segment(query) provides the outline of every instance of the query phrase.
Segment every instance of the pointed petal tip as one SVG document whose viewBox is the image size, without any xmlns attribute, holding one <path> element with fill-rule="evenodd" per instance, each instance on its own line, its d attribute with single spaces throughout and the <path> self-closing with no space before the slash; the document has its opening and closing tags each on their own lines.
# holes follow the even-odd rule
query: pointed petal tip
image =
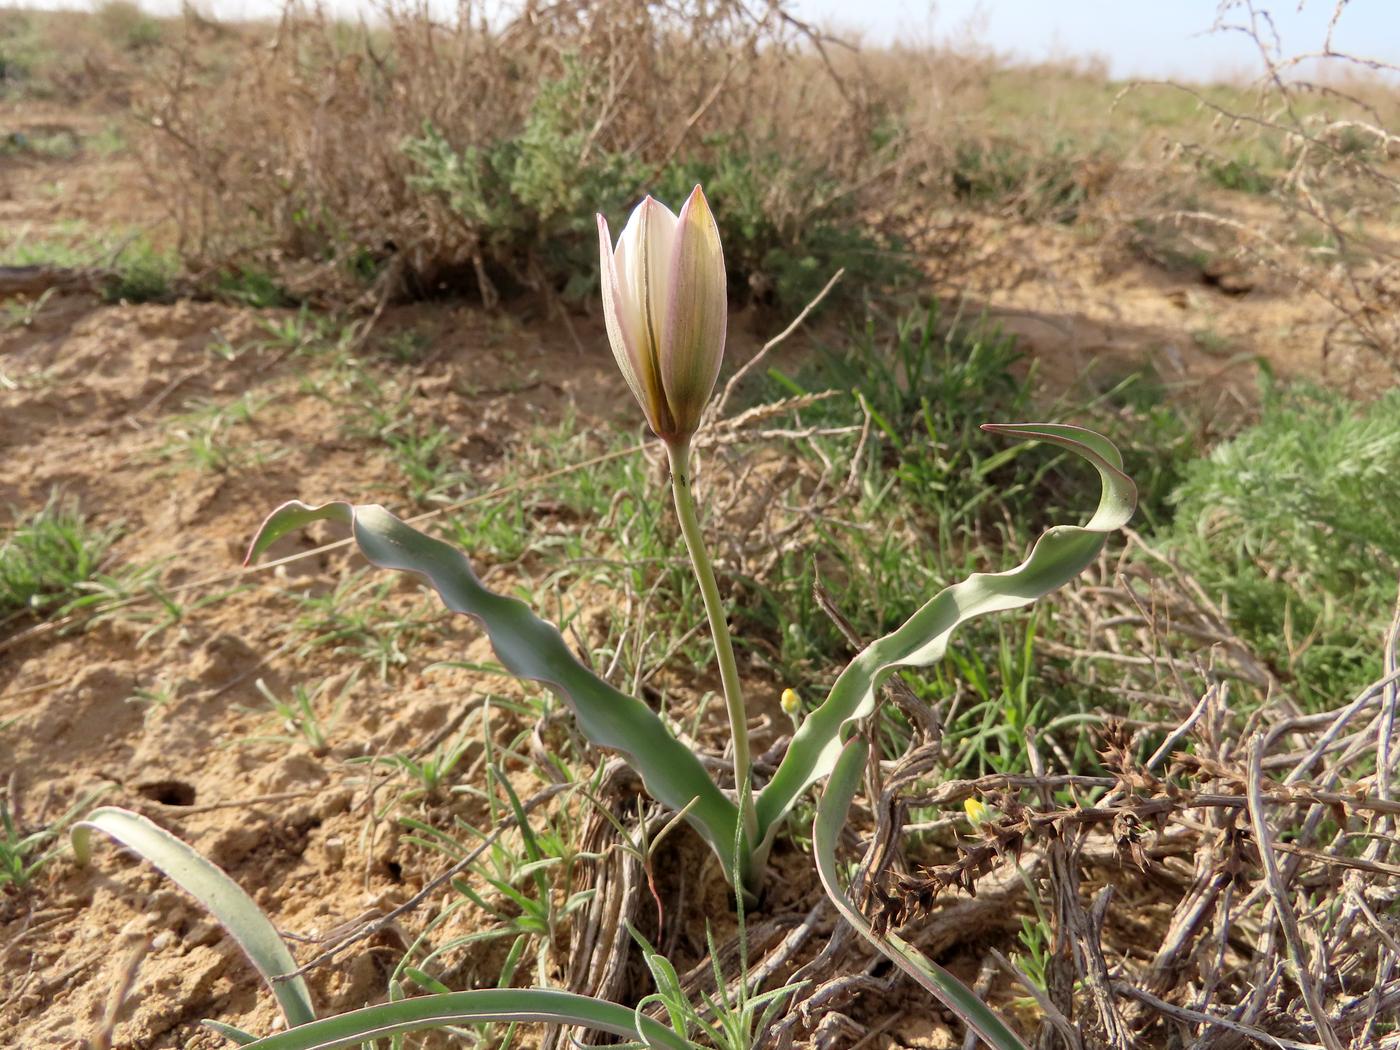
<svg viewBox="0 0 1400 1050">
<path fill-rule="evenodd" d="M 683 205 L 680 214 L 683 219 L 693 208 L 703 209 L 705 213 L 712 214 L 707 198 L 700 184 L 697 183 Z"/>
<path fill-rule="evenodd" d="M 645 210 L 649 219 L 653 217 L 658 218 L 662 215 L 668 216 L 671 220 L 675 220 L 678 214 L 665 203 L 649 194 L 644 197 L 642 202 L 638 207 Z"/>
</svg>

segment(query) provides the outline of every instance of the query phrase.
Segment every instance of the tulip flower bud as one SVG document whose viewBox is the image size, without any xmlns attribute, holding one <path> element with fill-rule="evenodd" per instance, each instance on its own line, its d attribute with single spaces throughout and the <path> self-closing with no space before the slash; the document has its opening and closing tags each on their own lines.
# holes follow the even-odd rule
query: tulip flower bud
<svg viewBox="0 0 1400 1050">
<path fill-rule="evenodd" d="M 642 407 L 653 431 L 669 443 L 685 443 L 695 431 L 713 390 L 723 354 L 727 323 L 726 275 L 718 230 L 702 189 L 697 185 L 677 216 L 649 195 L 632 213 L 614 249 L 605 217 L 598 215 L 604 314 L 610 344 L 627 384 Z"/>
</svg>

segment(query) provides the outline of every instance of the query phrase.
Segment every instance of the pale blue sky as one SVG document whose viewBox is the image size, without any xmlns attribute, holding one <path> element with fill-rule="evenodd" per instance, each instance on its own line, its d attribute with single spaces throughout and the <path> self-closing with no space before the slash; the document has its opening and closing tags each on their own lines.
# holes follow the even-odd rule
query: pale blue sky
<svg viewBox="0 0 1400 1050">
<path fill-rule="evenodd" d="M 796 8 L 807 20 L 862 29 L 873 43 L 903 38 L 940 41 L 970 39 L 995 50 L 1030 59 L 1100 54 L 1115 77 L 1209 77 L 1239 73 L 1254 75 L 1259 68 L 1255 44 L 1240 33 L 1208 33 L 1216 18 L 1218 0 L 893 0 L 797 0 Z M 1400 65 L 1400 0 L 1351 0 L 1341 16 L 1333 42 L 1336 49 Z M 1333 0 L 1256 0 L 1255 6 L 1270 9 L 1286 54 L 1319 49 L 1335 5 Z M 1237 13 L 1230 21 L 1243 21 Z"/>
<path fill-rule="evenodd" d="M 799 17 L 826 25 L 850 27 L 874 44 L 895 40 L 943 42 L 971 41 L 995 51 L 1031 60 L 1096 55 L 1106 58 L 1113 77 L 1176 77 L 1202 79 L 1257 74 L 1260 66 L 1253 43 L 1239 33 L 1209 33 L 1216 16 L 1217 0 L 789 0 Z M 1333 43 L 1338 49 L 1400 66 L 1400 0 L 1349 0 Z M 1271 9 L 1287 55 L 1321 47 L 1335 0 L 1255 0 L 1256 6 Z M 195 0 L 197 6 L 226 18 L 264 17 L 281 9 L 281 0 Z M 347 12 L 374 9 L 369 0 L 324 0 L 331 9 Z M 91 6 L 98 0 L 17 0 L 35 6 Z M 146 9 L 164 13 L 179 10 L 180 0 L 140 0 Z M 428 0 L 434 9 L 453 10 L 453 0 Z M 511 8 L 511 0 L 488 0 L 488 8 Z"/>
</svg>

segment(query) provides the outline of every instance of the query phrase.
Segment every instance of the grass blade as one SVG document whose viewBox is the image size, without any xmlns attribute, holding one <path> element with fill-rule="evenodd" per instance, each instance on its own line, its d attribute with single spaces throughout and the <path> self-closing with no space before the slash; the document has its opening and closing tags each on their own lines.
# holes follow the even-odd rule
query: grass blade
<svg viewBox="0 0 1400 1050">
<path fill-rule="evenodd" d="M 942 659 L 955 628 L 975 617 L 1025 606 L 1075 578 L 1096 559 L 1110 533 L 1127 524 L 1136 504 L 1136 487 L 1121 470 L 1122 458 L 1111 442 L 1094 432 L 1074 426 L 1051 424 L 987 425 L 983 428 L 1014 437 L 1050 442 L 1084 457 L 1097 468 L 1103 485 L 1098 509 L 1086 526 L 1052 526 L 1037 541 L 1025 561 L 1002 574 L 977 573 L 942 590 L 896 630 L 868 645 L 841 673 L 824 703 L 807 717 L 796 733 L 775 775 L 755 801 L 763 849 L 770 845 L 780 820 L 806 788 L 830 773 L 842 748 L 841 735 L 847 727 L 873 710 L 877 690 L 886 677 L 902 666 L 926 666 Z"/>
<path fill-rule="evenodd" d="M 407 525 L 380 506 L 336 502 L 314 507 L 293 500 L 274 511 L 263 524 L 250 549 L 249 562 L 258 556 L 279 536 L 316 520 L 329 519 L 348 523 L 363 554 L 378 567 L 416 572 L 426 577 L 450 609 L 476 618 L 485 628 L 497 657 L 512 674 L 548 685 L 572 708 L 582 732 L 596 745 L 623 753 L 653 798 L 678 810 L 689 809 L 687 818 L 713 848 L 727 876 L 735 870 L 734 847 L 738 807 L 722 794 L 694 754 L 675 739 L 655 712 L 637 698 L 622 693 L 582 664 L 573 654 L 556 627 L 536 617 L 525 603 L 484 588 L 462 552 Z"/>
<path fill-rule="evenodd" d="M 632 1009 L 589 997 L 547 989 L 487 989 L 425 996 L 369 1007 L 299 1027 L 249 1044 L 248 1050 L 326 1050 L 359 1045 L 369 1040 L 446 1025 L 491 1022 L 539 1022 L 582 1025 L 664 1050 L 695 1050 L 693 1045 L 666 1027 L 647 1018 L 637 1017 Z"/>
<path fill-rule="evenodd" d="M 141 815 L 116 807 L 101 807 L 73 827 L 70 838 L 78 864 L 87 865 L 91 855 L 91 830 L 100 830 L 152 864 L 204 906 L 229 932 L 270 987 L 279 1002 L 289 1027 L 299 1026 L 316 1018 L 307 986 L 302 978 L 277 979 L 298 969 L 296 963 L 276 929 L 248 895 L 226 873 L 182 841 Z"/>
<path fill-rule="evenodd" d="M 257 1037 L 233 1026 L 209 1019 L 204 1019 L 199 1023 L 204 1027 L 229 1040 L 240 1047 L 256 1042 Z"/>
<path fill-rule="evenodd" d="M 814 825 L 813 848 L 820 879 L 826 892 L 842 916 L 864 937 L 955 1014 L 989 1046 L 997 1050 L 1026 1050 L 1024 1043 L 976 994 L 953 975 L 927 958 L 916 948 L 894 934 L 879 935 L 840 888 L 836 868 L 836 847 L 869 754 L 869 743 L 857 735 L 842 750 L 819 801 Z"/>
</svg>

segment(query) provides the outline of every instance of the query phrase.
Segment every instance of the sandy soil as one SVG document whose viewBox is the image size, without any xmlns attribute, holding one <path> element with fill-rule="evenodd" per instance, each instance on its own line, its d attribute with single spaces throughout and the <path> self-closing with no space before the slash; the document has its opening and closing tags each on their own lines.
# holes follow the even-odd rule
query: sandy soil
<svg viewBox="0 0 1400 1050">
<path fill-rule="evenodd" d="M 343 495 L 402 503 L 397 480 L 382 459 L 343 442 L 314 399 L 298 392 L 298 366 L 265 350 L 222 362 L 208 350 L 215 333 L 236 344 L 251 336 L 259 318 L 220 305 L 106 306 L 76 296 L 49 305 L 34 326 L 4 335 L 0 354 L 9 375 L 44 377 L 39 387 L 0 395 L 0 445 L 6 448 L 0 502 L 32 509 L 56 488 L 77 496 L 95 521 L 124 523 L 114 555 L 123 562 L 165 564 L 164 586 L 181 590 L 181 619 L 150 636 L 149 603 L 79 634 L 53 633 L 9 645 L 0 660 L 0 762 L 31 826 L 54 818 L 70 802 L 100 788 L 103 800 L 144 811 L 222 864 L 288 931 L 313 940 L 335 925 L 398 902 L 409 892 L 393 827 L 380 827 L 369 790 L 380 779 L 344 764 L 349 757 L 406 749 L 430 737 L 484 688 L 479 676 L 451 670 L 359 680 L 346 694 L 331 739 L 346 742 L 319 756 L 298 745 L 250 743 L 246 738 L 280 732 L 253 684 L 260 677 L 281 696 L 298 682 L 330 681 L 329 696 L 338 693 L 353 669 L 324 650 L 302 658 L 286 654 L 287 593 L 330 591 L 352 559 L 329 554 L 242 582 L 238 561 L 260 518 L 281 498 Z M 0 944 L 6 947 L 0 1043 L 70 1047 L 92 1032 L 133 946 L 150 941 L 116 1035 L 118 1046 L 217 1046 L 222 1040 L 196 1034 L 190 1022 L 211 1015 L 256 1031 L 270 1031 L 275 1020 L 236 949 L 157 875 L 111 848 L 101 848 L 94 872 L 56 863 L 33 892 L 0 898 Z M 490 374 L 505 387 L 521 387 L 565 352 L 573 365 L 564 379 L 534 385 L 526 393 L 468 398 L 440 393 L 452 380 L 480 374 L 471 318 L 451 327 L 460 358 L 442 357 L 440 391 L 423 410 L 454 425 L 464 453 L 486 477 L 513 427 L 579 403 L 571 388 L 599 386 L 605 360 L 523 336 L 502 346 Z M 166 459 L 170 411 L 204 399 L 228 401 L 249 392 L 275 399 L 239 439 L 267 452 L 267 463 L 205 473 Z M 473 650 L 477 632 L 439 616 L 407 582 L 388 601 L 429 623 L 414 662 L 489 655 Z M 367 950 L 356 964 L 313 981 L 321 998 L 336 1009 L 359 1005 L 383 988 L 382 958 Z M 199 600 L 246 587 L 202 610 Z"/>
</svg>

